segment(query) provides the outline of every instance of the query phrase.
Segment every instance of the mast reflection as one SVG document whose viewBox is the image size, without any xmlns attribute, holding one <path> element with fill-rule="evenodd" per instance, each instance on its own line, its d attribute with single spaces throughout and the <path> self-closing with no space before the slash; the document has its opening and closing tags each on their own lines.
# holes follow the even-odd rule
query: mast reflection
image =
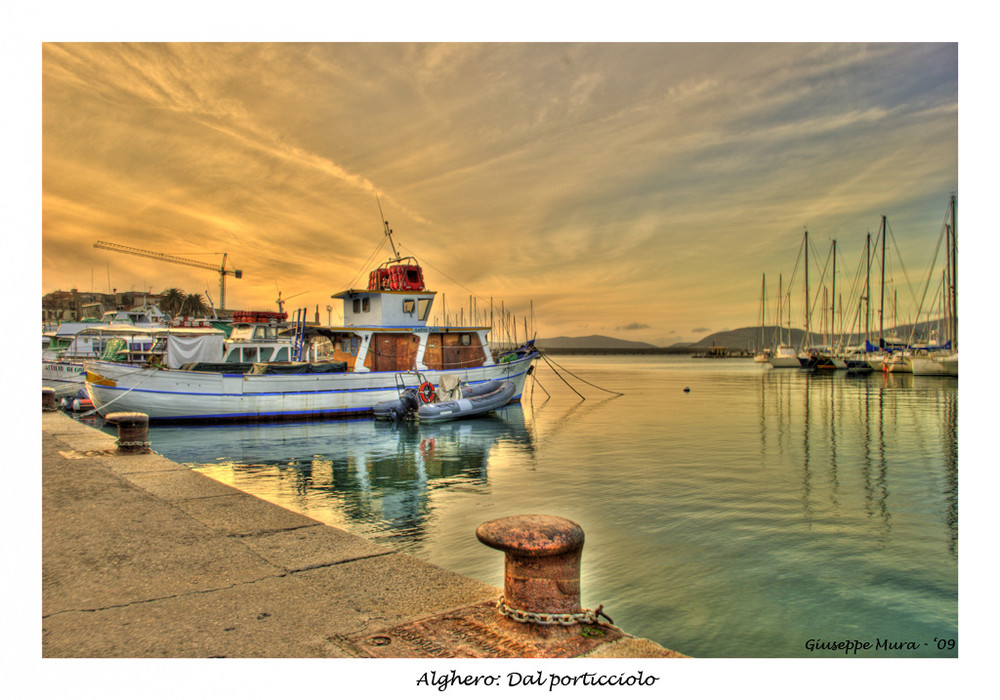
<svg viewBox="0 0 1000 700">
<path fill-rule="evenodd" d="M 799 472 L 801 514 L 807 524 L 826 518 L 854 517 L 868 524 L 869 533 L 884 545 L 893 531 L 893 509 L 910 508 L 909 497 L 918 498 L 921 494 L 905 492 L 903 474 L 894 480 L 894 471 L 907 468 L 894 454 L 924 454 L 922 479 L 933 479 L 951 555 L 957 556 L 958 405 L 954 386 L 944 386 L 940 378 L 918 377 L 908 374 L 876 374 L 850 377 L 839 373 L 782 372 L 766 371 L 759 375 L 760 466 L 773 469 L 777 465 Z"/>
</svg>

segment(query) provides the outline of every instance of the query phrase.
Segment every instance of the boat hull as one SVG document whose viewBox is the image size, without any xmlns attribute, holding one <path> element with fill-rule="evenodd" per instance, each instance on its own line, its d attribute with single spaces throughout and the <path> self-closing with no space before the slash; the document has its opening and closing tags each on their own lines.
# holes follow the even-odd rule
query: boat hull
<svg viewBox="0 0 1000 700">
<path fill-rule="evenodd" d="M 317 374 L 234 374 L 136 367 L 115 363 L 93 361 L 85 363 L 87 392 L 97 411 L 103 415 L 113 412 L 137 412 L 146 414 L 151 421 L 236 421 L 295 420 L 371 413 L 377 403 L 399 399 L 394 372 L 340 372 Z M 463 383 L 474 384 L 495 380 L 509 380 L 515 384 L 514 402 L 520 398 L 528 374 L 538 354 L 533 352 L 508 362 L 458 370 L 426 370 L 421 373 L 436 386 L 442 374 L 458 375 Z"/>
<path fill-rule="evenodd" d="M 54 389 L 56 399 L 72 397 L 84 388 L 84 367 L 82 362 L 74 362 L 42 359 L 42 386 Z"/>
<path fill-rule="evenodd" d="M 958 376 L 957 358 L 957 354 L 945 356 L 915 357 L 911 360 L 913 374 L 919 376 Z"/>
</svg>

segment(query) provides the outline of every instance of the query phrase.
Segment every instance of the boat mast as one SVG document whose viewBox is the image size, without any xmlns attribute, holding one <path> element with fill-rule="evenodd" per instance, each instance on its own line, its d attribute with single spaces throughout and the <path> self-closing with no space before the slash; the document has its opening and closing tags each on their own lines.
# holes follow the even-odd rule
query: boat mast
<svg viewBox="0 0 1000 700">
<path fill-rule="evenodd" d="M 883 214 L 881 225 L 882 248 L 881 259 L 881 281 L 880 318 L 880 345 L 884 345 L 884 314 L 885 292 L 885 269 L 886 227 L 886 216 Z"/>
<path fill-rule="evenodd" d="M 866 274 L 865 295 L 864 299 L 865 303 L 865 336 L 866 342 L 870 340 L 870 333 L 871 329 L 870 324 L 870 274 L 871 252 L 871 237 L 869 231 L 866 238 Z"/>
<path fill-rule="evenodd" d="M 765 288 L 766 272 L 762 276 L 762 281 L 761 304 L 760 308 L 761 310 L 761 342 L 760 351 L 763 352 L 765 345 L 765 292 L 766 286 Z"/>
<path fill-rule="evenodd" d="M 778 308 L 779 345 L 784 345 L 784 308 L 783 281 L 781 272 L 779 274 L 779 285 Z M 790 337 L 790 327 L 789 329 L 789 339 Z"/>
<path fill-rule="evenodd" d="M 806 230 L 804 236 L 805 262 L 805 326 L 804 344 L 807 349 L 810 344 L 810 318 L 809 277 L 808 254 L 808 231 Z"/>
<path fill-rule="evenodd" d="M 952 341 L 952 350 L 957 352 L 958 324 L 957 281 L 957 196 L 953 194 L 951 203 L 952 215 L 951 238 L 951 273 L 952 287 L 951 291 Z"/>
<path fill-rule="evenodd" d="M 376 197 L 380 213 L 380 217 L 383 223 L 385 235 L 388 237 L 395 261 L 399 262 L 401 258 L 394 245 L 394 242 L 392 238 L 392 231 L 389 227 L 387 220 L 385 220 L 384 215 L 381 208 L 380 201 L 377 195 Z"/>
<path fill-rule="evenodd" d="M 831 322 L 830 326 L 831 344 L 831 351 L 833 350 L 833 346 L 836 342 L 835 335 L 836 331 L 835 329 L 836 287 L 836 240 L 832 240 L 833 261 L 832 276 L 832 285 L 830 301 L 831 303 Z"/>
</svg>

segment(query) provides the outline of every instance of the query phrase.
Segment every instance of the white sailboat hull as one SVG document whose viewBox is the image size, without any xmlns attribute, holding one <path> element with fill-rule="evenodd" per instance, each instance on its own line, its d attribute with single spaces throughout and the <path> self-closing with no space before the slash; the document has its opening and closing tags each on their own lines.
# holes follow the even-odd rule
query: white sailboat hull
<svg viewBox="0 0 1000 700">
<path fill-rule="evenodd" d="M 786 346 L 780 346 L 769 359 L 771 366 L 775 368 L 800 368 L 802 365 L 794 349 Z"/>
<path fill-rule="evenodd" d="M 958 376 L 958 360 L 957 353 L 941 356 L 917 357 L 912 358 L 912 371 L 914 375 L 921 376 Z"/>
<path fill-rule="evenodd" d="M 98 413 L 137 412 L 146 414 L 150 420 L 177 420 L 222 421 L 300 419 L 370 413 L 376 403 L 397 399 L 396 372 L 348 372 L 317 374 L 266 374 L 260 375 L 143 368 L 101 361 L 90 361 L 85 364 L 87 391 Z M 432 370 L 420 371 L 424 378 L 437 386 L 442 374 L 458 375 L 464 383 L 475 383 L 494 380 L 511 380 L 516 386 L 515 401 L 520 398 L 529 370 L 537 355 L 533 353 L 510 362 L 457 370 Z"/>
</svg>

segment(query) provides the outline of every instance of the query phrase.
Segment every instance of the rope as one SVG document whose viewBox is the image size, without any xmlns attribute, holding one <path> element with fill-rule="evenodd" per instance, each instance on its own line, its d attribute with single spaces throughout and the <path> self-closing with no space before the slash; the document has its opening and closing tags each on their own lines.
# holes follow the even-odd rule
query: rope
<svg viewBox="0 0 1000 700">
<path fill-rule="evenodd" d="M 557 377 L 558 377 L 575 393 L 581 398 L 582 401 L 587 399 L 578 391 L 563 377 L 559 373 L 554 367 L 552 362 L 548 359 L 546 355 L 540 354 L 541 358 L 546 361 L 553 370 Z"/>
<path fill-rule="evenodd" d="M 121 394 L 105 404 L 100 408 L 104 409 L 111 405 L 144 383 L 153 374 L 149 374 L 139 382 Z M 81 414 L 81 417 L 88 417 L 99 412 L 97 406 L 92 410 Z M 133 372 L 122 376 L 122 378 L 127 377 L 140 372 L 147 368 L 140 368 Z"/>
<path fill-rule="evenodd" d="M 612 394 L 619 396 L 623 396 L 623 393 L 610 390 L 604 388 L 590 382 L 572 373 L 548 358 L 547 354 L 541 353 L 540 352 L 540 356 L 548 363 L 552 366 L 553 364 L 558 367 L 571 376 L 586 384 L 604 392 Z M 556 372 L 556 373 L 558 377 L 558 372 Z M 566 382 L 568 386 L 568 384 L 570 383 Z M 563 381 L 565 382 L 565 378 Z"/>
</svg>

